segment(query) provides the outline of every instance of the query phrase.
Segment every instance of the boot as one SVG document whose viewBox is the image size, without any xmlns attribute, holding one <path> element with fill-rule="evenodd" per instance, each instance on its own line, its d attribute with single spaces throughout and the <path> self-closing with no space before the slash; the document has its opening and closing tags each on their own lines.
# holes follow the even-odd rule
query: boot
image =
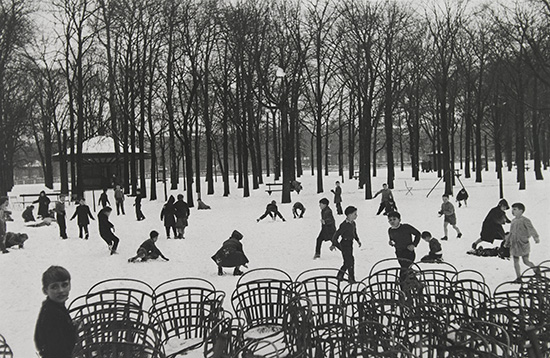
<svg viewBox="0 0 550 358">
<path fill-rule="evenodd" d="M 223 270 L 221 266 L 218 266 L 218 274 L 219 276 L 223 276 L 224 274 Z"/>
<path fill-rule="evenodd" d="M 235 276 L 239 276 L 243 274 L 242 270 L 241 272 L 240 270 L 237 266 L 234 270 L 233 275 Z"/>
</svg>

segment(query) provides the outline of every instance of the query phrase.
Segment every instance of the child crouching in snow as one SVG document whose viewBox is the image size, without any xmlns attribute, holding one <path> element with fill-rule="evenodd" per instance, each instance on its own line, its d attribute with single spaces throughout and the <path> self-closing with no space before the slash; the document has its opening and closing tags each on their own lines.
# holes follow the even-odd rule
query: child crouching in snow
<svg viewBox="0 0 550 358">
<path fill-rule="evenodd" d="M 431 233 L 427 231 L 423 231 L 421 235 L 422 239 L 429 243 L 430 250 L 427 256 L 422 257 L 421 262 L 432 263 L 438 262 L 442 262 L 442 248 L 440 243 L 437 239 L 432 237 Z"/>
<path fill-rule="evenodd" d="M 514 267 L 517 277 L 514 283 L 521 283 L 520 256 L 528 267 L 535 267 L 534 263 L 529 260 L 530 248 L 529 238 L 532 237 L 537 244 L 540 242 L 538 234 L 530 220 L 526 217 L 522 216 L 525 210 L 524 204 L 520 203 L 514 203 L 512 206 L 512 214 L 514 215 L 514 219 L 512 220 L 509 234 L 505 237 L 505 247 L 510 247 L 510 254 L 513 258 Z M 535 268 L 535 272 L 539 272 L 538 268 Z"/>
<path fill-rule="evenodd" d="M 152 259 L 156 259 L 160 257 L 164 259 L 165 261 L 169 261 L 169 259 L 163 255 L 161 251 L 158 248 L 155 243 L 158 239 L 159 233 L 154 230 L 150 232 L 150 238 L 143 242 L 140 246 L 137 251 L 137 255 L 127 260 L 132 263 L 137 261 L 138 259 L 142 262 Z"/>
<path fill-rule="evenodd" d="M 246 265 L 249 261 L 244 253 L 241 241 L 244 236 L 239 231 L 235 230 L 232 233 L 230 238 L 224 242 L 222 246 L 212 258 L 218 266 L 218 275 L 222 276 L 224 273 L 222 267 L 234 267 L 234 272 L 232 273 L 236 276 L 244 274 L 239 268 L 242 265 L 246 267 Z"/>
</svg>

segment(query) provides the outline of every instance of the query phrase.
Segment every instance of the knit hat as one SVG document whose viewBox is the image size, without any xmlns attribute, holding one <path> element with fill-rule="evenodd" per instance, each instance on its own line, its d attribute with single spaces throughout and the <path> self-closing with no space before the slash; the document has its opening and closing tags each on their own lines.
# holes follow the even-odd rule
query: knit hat
<svg viewBox="0 0 550 358">
<path fill-rule="evenodd" d="M 498 204 L 498 206 L 504 206 L 507 211 L 509 209 L 509 205 L 507 201 L 505 199 L 501 199 Z"/>
<path fill-rule="evenodd" d="M 326 205 L 329 205 L 329 200 L 327 198 L 323 198 L 319 200 L 319 203 Z"/>
<path fill-rule="evenodd" d="M 239 231 L 235 230 L 234 230 L 231 235 L 231 238 L 236 238 L 234 239 L 240 240 L 244 237 L 243 236 Z"/>
</svg>

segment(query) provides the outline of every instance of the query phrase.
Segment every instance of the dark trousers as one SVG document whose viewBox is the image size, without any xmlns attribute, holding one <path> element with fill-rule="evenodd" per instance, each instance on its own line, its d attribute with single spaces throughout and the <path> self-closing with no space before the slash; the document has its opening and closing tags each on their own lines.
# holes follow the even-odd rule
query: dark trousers
<svg viewBox="0 0 550 358">
<path fill-rule="evenodd" d="M 378 210 L 376 214 L 377 215 L 379 215 L 382 211 L 386 209 L 386 204 L 387 206 L 386 202 L 381 202 Z"/>
<path fill-rule="evenodd" d="M 442 258 L 442 254 L 438 254 L 432 253 L 430 252 L 429 254 L 423 257 L 422 257 L 421 261 L 424 262 L 432 262 L 437 260 L 441 260 Z"/>
<path fill-rule="evenodd" d="M 58 213 L 57 216 L 57 222 L 59 227 L 60 237 L 64 239 L 68 238 L 67 237 L 66 230 L 66 216 L 67 215 Z"/>
<path fill-rule="evenodd" d="M 136 219 L 139 221 L 145 219 L 145 217 L 141 210 L 141 205 L 136 205 L 135 207 Z"/>
<path fill-rule="evenodd" d="M 343 213 L 341 202 L 337 202 L 339 203 L 335 203 L 337 211 L 337 213 L 338 215 L 342 215 Z"/>
<path fill-rule="evenodd" d="M 124 208 L 124 201 L 122 200 L 116 200 L 117 215 L 120 215 L 121 211 L 123 215 L 125 215 Z"/>
<path fill-rule="evenodd" d="M 415 260 L 416 256 L 414 251 L 411 251 L 405 248 L 406 249 L 396 250 L 396 256 L 398 259 L 401 269 L 400 275 L 402 280 L 404 279 L 407 273 L 409 268 Z"/>
<path fill-rule="evenodd" d="M 320 233 L 316 240 L 315 256 L 316 255 L 320 255 L 321 251 L 322 243 L 325 241 L 330 241 L 336 230 L 336 229 L 334 225 L 323 225 Z"/>
<path fill-rule="evenodd" d="M 281 220 L 285 220 L 284 219 L 280 213 L 279 211 L 273 212 L 266 210 L 266 212 L 258 219 L 261 220 L 262 220 L 269 215 L 271 218 L 275 219 L 277 215 Z"/>
<path fill-rule="evenodd" d="M 176 229 L 176 226 L 174 225 L 170 226 L 165 226 L 166 233 L 167 237 L 170 237 L 170 229 L 174 230 L 173 231 L 174 237 L 176 238 L 178 237 Z"/>
<path fill-rule="evenodd" d="M 87 238 L 89 235 L 88 229 L 88 225 L 79 225 L 79 238 L 82 238 L 83 236 L 83 231 L 85 234 Z"/>
<path fill-rule="evenodd" d="M 115 252 L 118 247 L 119 241 L 120 241 L 118 237 L 116 236 L 111 232 L 112 233 L 101 233 L 101 236 L 104 241 L 109 245 L 113 245 L 112 246 L 111 250 Z"/>
<path fill-rule="evenodd" d="M 296 218 L 296 217 L 303 218 L 303 214 L 304 214 L 306 210 L 304 209 L 294 209 L 293 207 L 293 217 Z"/>
<path fill-rule="evenodd" d="M 350 282 L 355 281 L 354 268 L 353 244 L 353 240 L 342 240 L 340 243 L 340 249 L 342 253 L 343 260 L 343 264 L 340 269 L 338 275 L 339 278 L 343 278 L 344 274 L 348 271 L 348 278 Z"/>
</svg>

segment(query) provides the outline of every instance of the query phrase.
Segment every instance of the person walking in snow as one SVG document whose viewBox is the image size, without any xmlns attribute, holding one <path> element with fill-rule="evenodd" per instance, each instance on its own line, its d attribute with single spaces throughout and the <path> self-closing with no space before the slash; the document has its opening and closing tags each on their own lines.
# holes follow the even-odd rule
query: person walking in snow
<svg viewBox="0 0 550 358">
<path fill-rule="evenodd" d="M 438 213 L 440 217 L 444 215 L 444 237 L 440 240 L 444 241 L 448 241 L 448 226 L 449 224 L 454 228 L 457 233 L 457 238 L 461 238 L 462 234 L 460 230 L 456 224 L 457 220 L 454 205 L 449 201 L 449 197 L 446 193 L 442 197 L 443 202 L 440 210 Z"/>
<path fill-rule="evenodd" d="M 90 222 L 89 219 L 95 220 L 91 213 L 89 207 L 87 206 L 84 198 L 81 198 L 77 207 L 73 215 L 70 220 L 72 220 L 77 216 L 77 222 L 79 229 L 79 238 L 83 239 L 83 233 L 85 233 L 85 237 L 86 241 L 89 237 L 88 226 Z"/>
<path fill-rule="evenodd" d="M 178 193 L 177 200 L 174 205 L 175 207 L 176 224 L 177 236 L 176 238 L 180 239 L 184 239 L 185 229 L 188 225 L 188 220 L 190 213 L 189 205 L 183 200 L 184 196 Z"/>
<path fill-rule="evenodd" d="M 173 195 L 171 195 L 168 200 L 164 205 L 161 211 L 160 215 L 160 219 L 164 221 L 164 225 L 166 233 L 167 239 L 170 239 L 170 230 L 172 230 L 175 238 L 177 238 L 176 221 L 176 215 L 175 217 L 176 210 L 174 205 L 175 199 Z"/>
<path fill-rule="evenodd" d="M 107 193 L 107 189 L 103 189 L 103 191 L 100 196 L 98 201 L 98 205 L 101 205 L 102 207 L 103 208 L 109 205 L 110 207 L 110 204 Z"/>
<path fill-rule="evenodd" d="M 338 229 L 334 234 L 332 238 L 332 245 L 329 249 L 332 251 L 337 248 L 341 251 L 343 259 L 343 263 L 337 275 L 337 280 L 343 280 L 346 272 L 348 273 L 348 283 L 356 283 L 355 278 L 353 248 L 353 240 L 357 241 L 359 247 L 361 247 L 361 242 L 357 234 L 355 219 L 357 219 L 357 208 L 349 205 L 345 210 L 346 219 L 341 223 Z M 341 237 L 340 241 L 337 240 Z"/>
<path fill-rule="evenodd" d="M 389 212 L 396 211 L 395 201 L 394 200 L 393 195 L 387 184 L 384 183 L 382 189 L 375 193 L 373 199 L 377 197 L 377 196 L 381 194 L 381 200 L 379 208 L 376 214 L 377 216 L 385 210 L 384 216 L 385 214 L 386 216 Z"/>
<path fill-rule="evenodd" d="M 136 191 L 135 203 L 134 204 L 135 208 L 135 212 L 137 221 L 141 221 L 145 219 L 145 217 L 141 209 L 141 202 L 143 197 L 139 188 Z"/>
<path fill-rule="evenodd" d="M 335 184 L 336 185 L 335 189 L 331 189 L 331 191 L 334 195 L 334 202 L 336 206 L 337 214 L 338 215 L 342 215 L 343 213 L 341 204 L 342 202 L 342 195 L 341 197 L 342 191 L 339 180 L 338 182 L 337 180 Z"/>
<path fill-rule="evenodd" d="M 60 194 L 59 199 L 55 204 L 56 221 L 57 221 L 59 227 L 59 231 L 61 239 L 67 239 L 66 226 L 66 219 L 65 200 L 66 196 L 64 194 Z"/>
<path fill-rule="evenodd" d="M 326 197 L 319 200 L 319 206 L 321 210 L 321 230 L 316 240 L 315 253 L 313 259 L 318 259 L 321 255 L 321 247 L 323 242 L 327 241 L 331 241 L 333 236 L 336 231 L 335 220 L 331 209 L 329 206 L 329 201 Z"/>
</svg>

